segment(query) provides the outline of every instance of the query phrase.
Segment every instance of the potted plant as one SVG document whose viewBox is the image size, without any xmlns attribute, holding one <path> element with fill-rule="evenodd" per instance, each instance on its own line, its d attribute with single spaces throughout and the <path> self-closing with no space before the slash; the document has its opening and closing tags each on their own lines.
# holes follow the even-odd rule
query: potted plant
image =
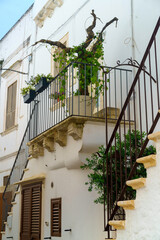
<svg viewBox="0 0 160 240">
<path fill-rule="evenodd" d="M 57 92 L 57 90 L 54 94 L 50 94 L 50 96 L 48 96 L 52 99 L 55 99 L 56 102 L 58 102 L 63 99 L 64 93 L 65 92 Z"/>
<path fill-rule="evenodd" d="M 93 23 L 86 29 L 87 35 L 86 40 L 77 46 L 69 47 L 65 46 L 65 45 L 58 41 L 53 41 L 46 39 L 42 39 L 36 42 L 33 46 L 39 43 L 44 43 L 61 49 L 63 51 L 56 51 L 53 55 L 53 60 L 58 63 L 60 69 L 64 69 L 59 75 L 59 79 L 62 83 L 58 85 L 62 86 L 61 87 L 60 91 L 66 92 L 65 85 L 66 87 L 66 82 L 65 82 L 67 70 L 65 66 L 72 62 L 74 68 L 77 69 L 77 78 L 79 81 L 79 85 L 77 90 L 74 95 L 88 96 L 89 94 L 88 90 L 88 86 L 91 85 L 91 92 L 94 91 L 95 96 L 98 100 L 99 93 L 102 93 L 104 89 L 104 83 L 103 79 L 99 79 L 97 78 L 100 67 L 100 60 L 103 60 L 104 51 L 103 50 L 103 40 L 104 42 L 103 34 L 106 28 L 115 21 L 117 22 L 118 18 L 114 18 L 110 21 L 105 24 L 101 31 L 95 34 L 93 31 L 96 25 L 97 17 L 93 9 L 91 13 L 93 19 Z M 92 74 L 89 73 L 91 69 L 89 66 L 93 65 Z M 85 63 L 85 69 L 83 68 Z M 64 95 L 62 101 L 65 97 Z"/>
<path fill-rule="evenodd" d="M 29 81 L 25 81 L 27 86 L 21 89 L 21 93 L 24 97 L 24 101 L 25 103 L 29 103 L 35 98 L 36 94 L 36 93 L 40 93 L 41 92 L 46 88 L 48 87 L 49 83 L 53 78 L 51 75 L 51 74 L 46 75 L 42 74 L 37 74 L 34 78 L 32 75 Z"/>
<path fill-rule="evenodd" d="M 21 91 L 22 97 L 23 95 L 24 103 L 25 103 L 29 104 L 32 100 L 33 101 L 36 95 L 35 91 L 33 87 L 34 86 L 29 85 L 29 86 L 22 88 Z"/>
<path fill-rule="evenodd" d="M 46 76 L 43 74 L 39 75 L 39 73 L 37 76 L 33 78 L 33 81 L 35 81 L 35 91 L 39 93 L 46 89 L 48 87 L 49 83 L 53 78 L 50 74 L 46 75 Z"/>
</svg>

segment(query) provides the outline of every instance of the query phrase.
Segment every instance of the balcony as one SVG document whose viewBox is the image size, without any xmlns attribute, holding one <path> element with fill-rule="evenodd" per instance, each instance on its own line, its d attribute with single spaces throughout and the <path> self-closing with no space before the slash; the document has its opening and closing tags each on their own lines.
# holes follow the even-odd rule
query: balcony
<svg viewBox="0 0 160 240">
<path fill-rule="evenodd" d="M 58 157 L 59 161 L 48 161 L 47 165 L 49 169 L 56 169 L 60 167 L 65 167 L 69 169 L 79 167 L 82 159 L 85 159 L 85 153 L 92 153 L 99 146 L 105 143 L 105 121 L 107 118 L 107 124 L 113 129 L 117 120 L 122 107 L 132 83 L 132 72 L 129 70 L 117 68 L 109 72 L 110 68 L 101 66 L 99 70 L 95 73 L 94 66 L 83 63 L 70 63 L 65 69 L 65 74 L 60 73 L 49 83 L 48 87 L 41 92 L 36 94 L 35 100 L 30 103 L 30 114 L 28 123 L 12 169 L 3 196 L 3 210 L 4 208 L 2 229 L 4 232 L 8 212 L 14 202 L 19 187 L 19 183 L 23 180 L 24 173 L 30 158 L 37 158 L 44 155 L 44 149 L 55 154 L 60 154 Z M 66 149 L 72 150 L 72 154 L 66 155 Z M 67 147 L 67 139 L 72 136 Z M 55 151 L 55 146 L 59 145 L 58 151 Z M 90 134 L 85 130 L 89 128 Z M 91 82 L 94 77 L 94 84 Z M 73 149 L 73 142 L 76 147 Z M 80 70 L 82 74 L 78 74 Z M 10 198 L 7 197 L 10 193 Z"/>
<path fill-rule="evenodd" d="M 52 80 L 47 88 L 36 96 L 30 107 L 31 113 L 34 108 L 33 116 L 30 123 L 29 139 L 32 140 L 36 138 L 41 138 L 42 135 L 46 135 L 48 131 L 51 131 L 58 128 L 65 131 L 72 119 L 77 123 L 83 123 L 88 120 L 104 122 L 107 116 L 108 122 L 115 123 L 118 117 L 124 101 L 131 85 L 131 71 L 117 68 L 110 72 L 109 73 L 110 67 L 100 66 L 99 71 L 95 71 L 94 66 L 84 63 L 71 63 L 59 74 Z M 107 106 L 107 113 L 105 113 L 105 106 Z"/>
</svg>

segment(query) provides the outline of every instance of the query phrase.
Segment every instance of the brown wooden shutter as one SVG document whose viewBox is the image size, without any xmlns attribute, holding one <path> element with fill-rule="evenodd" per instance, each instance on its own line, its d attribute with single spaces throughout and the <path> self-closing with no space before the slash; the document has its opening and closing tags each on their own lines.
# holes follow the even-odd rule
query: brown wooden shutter
<svg viewBox="0 0 160 240">
<path fill-rule="evenodd" d="M 32 198 L 31 215 L 31 238 L 36 239 L 40 239 L 41 220 L 41 184 L 39 184 L 32 187 Z"/>
<path fill-rule="evenodd" d="M 30 239 L 30 231 L 31 223 L 30 225 L 31 213 L 31 188 L 28 187 L 28 188 L 23 189 L 22 192 L 22 206 L 21 223 L 21 240 L 25 240 Z"/>
<path fill-rule="evenodd" d="M 2 198 L 2 221 L 3 229 L 1 230 L 5 231 L 5 227 L 4 222 L 8 219 L 5 219 L 5 215 L 6 217 L 5 213 L 6 207 L 6 203 L 8 206 L 8 212 L 12 211 L 11 210 L 12 195 L 12 192 L 11 191 L 5 192 L 5 196 L 3 197 L 7 200 L 5 202 Z"/>
<path fill-rule="evenodd" d="M 21 240 L 29 240 L 31 239 L 36 240 L 40 240 L 41 230 L 41 183 L 37 183 L 35 184 L 34 184 L 23 187 L 22 192 L 22 204 L 21 223 Z"/>
<path fill-rule="evenodd" d="M 61 198 L 56 198 L 58 199 L 51 199 L 51 236 L 54 236 L 61 237 Z"/>
<path fill-rule="evenodd" d="M 8 129 L 13 126 L 15 125 L 15 119 L 16 103 L 16 98 L 17 86 L 17 82 L 15 82 L 10 86 L 8 87 L 7 100 L 6 118 L 6 129 Z"/>
</svg>

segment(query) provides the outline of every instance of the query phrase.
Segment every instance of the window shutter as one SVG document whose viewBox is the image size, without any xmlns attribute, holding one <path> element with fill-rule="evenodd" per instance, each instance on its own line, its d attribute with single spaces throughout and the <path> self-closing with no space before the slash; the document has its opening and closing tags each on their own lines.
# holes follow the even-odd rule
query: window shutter
<svg viewBox="0 0 160 240">
<path fill-rule="evenodd" d="M 41 222 L 41 185 L 39 184 L 32 187 L 32 199 L 31 216 L 31 237 L 34 239 L 39 239 L 40 234 Z"/>
<path fill-rule="evenodd" d="M 30 188 L 26 188 L 22 190 L 22 207 L 21 224 L 21 240 L 26 240 L 30 238 L 30 226 L 31 210 L 31 190 Z"/>
<path fill-rule="evenodd" d="M 59 199 L 51 199 L 51 236 L 54 236 L 61 237 L 61 198 L 57 198 Z"/>
<path fill-rule="evenodd" d="M 7 100 L 6 118 L 6 129 L 8 129 L 13 126 L 14 126 L 15 122 L 15 118 L 16 104 L 16 96 L 17 86 L 17 82 L 15 82 L 10 86 L 8 87 Z"/>
<path fill-rule="evenodd" d="M 61 68 L 59 62 L 54 62 L 54 76 L 58 75 L 62 70 L 65 66 L 65 65 L 62 67 Z M 63 49 L 59 48 L 54 52 L 59 54 L 63 51 L 61 50 Z M 66 46 L 67 45 L 67 41 L 63 42 L 64 45 Z"/>
<path fill-rule="evenodd" d="M 21 240 L 30 240 L 28 239 L 40 240 L 41 236 L 41 183 L 38 183 L 34 184 L 23 187 L 22 192 L 22 203 L 21 222 Z"/>
</svg>

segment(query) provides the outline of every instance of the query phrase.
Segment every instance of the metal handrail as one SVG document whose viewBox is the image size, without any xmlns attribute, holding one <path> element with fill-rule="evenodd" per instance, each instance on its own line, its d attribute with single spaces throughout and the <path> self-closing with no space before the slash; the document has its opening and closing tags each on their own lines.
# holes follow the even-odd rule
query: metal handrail
<svg viewBox="0 0 160 240">
<path fill-rule="evenodd" d="M 26 168 L 28 161 L 28 148 L 26 144 L 29 140 L 28 136 L 29 136 L 30 129 L 30 125 L 33 119 L 34 112 L 37 104 L 35 101 L 35 103 L 31 113 L 28 123 L 26 128 L 20 145 L 13 165 L 8 179 L 6 184 L 5 189 L 2 196 L 3 202 L 5 206 L 5 215 L 3 216 L 2 223 L 2 231 L 4 228 L 4 223 L 7 219 L 8 210 L 12 207 L 11 206 L 11 202 L 13 202 L 15 198 L 15 193 L 18 189 L 19 185 L 18 184 L 17 188 L 12 189 L 12 198 L 10 204 L 6 202 L 8 201 L 7 200 L 6 196 L 8 189 L 10 192 L 10 188 L 11 184 L 15 183 L 15 182 L 11 183 L 11 179 L 14 174 L 14 171 L 16 171 L 16 165 L 18 165 L 18 161 L 20 161 L 19 156 L 21 153 L 23 145 L 24 145 L 26 153 L 26 157 L 24 160 L 23 165 L 21 165 L 21 173 L 19 177 L 16 182 L 22 179 L 24 173 L 23 170 L 24 169 Z M 16 175 L 17 177 L 17 174 Z"/>
<path fill-rule="evenodd" d="M 114 218 L 118 212 L 119 208 L 116 203 L 117 202 L 123 199 L 125 199 L 127 192 L 126 180 L 129 180 L 134 177 L 138 165 L 136 162 L 136 158 L 143 156 L 146 147 L 149 141 L 147 137 L 143 142 L 142 136 L 145 131 L 147 135 L 153 132 L 160 117 L 160 113 L 158 111 L 160 107 L 160 98 L 159 94 L 160 88 L 158 79 L 159 77 L 158 72 L 157 55 L 160 54 L 158 51 L 157 53 L 156 39 L 157 33 L 160 27 L 160 18 L 159 18 L 150 40 L 140 65 L 139 66 L 133 82 L 123 106 L 120 114 L 110 138 L 106 145 L 106 162 L 104 171 L 106 175 L 107 183 L 104 202 L 104 216 L 105 230 L 108 231 L 108 238 L 110 238 L 110 232 L 112 230 L 108 222 Z M 135 157 L 134 160 L 131 153 L 130 151 L 130 156 L 127 160 L 126 150 L 131 151 L 127 149 L 125 136 L 128 128 L 130 146 L 127 147 L 131 149 L 131 133 L 133 132 L 135 136 Z M 140 152 L 137 152 L 138 150 L 137 144 L 138 140 L 137 138 L 138 134 L 137 132 L 138 130 L 141 136 L 140 142 L 141 140 Z M 122 140 L 124 145 L 124 156 L 125 162 L 122 158 L 121 147 Z M 112 167 L 114 163 L 115 179 L 115 186 L 113 186 L 113 178 Z M 117 142 L 117 133 L 119 137 L 120 152 L 117 152 L 118 147 L 116 146 Z M 144 70 L 144 66 L 148 66 L 148 70 L 147 75 Z M 107 202 L 107 226 L 106 223 L 106 200 Z M 114 156 L 112 155 L 113 147 L 115 148 Z M 117 189 L 118 185 L 117 181 L 119 181 L 120 189 Z M 106 120 L 106 130 L 108 127 L 107 118 Z M 130 170 L 128 174 L 128 166 L 130 166 Z M 125 214 L 121 212 L 123 218 Z M 128 109 L 129 114 L 125 113 Z M 117 200 L 113 201 L 114 197 Z M 154 74 L 154 79 L 152 75 L 152 74 Z M 143 102 L 141 99 L 143 96 Z M 124 176 L 123 177 L 123 172 L 124 171 Z M 116 175 L 119 173 L 121 175 Z M 108 139 L 108 136 L 105 137 Z M 114 187 L 115 193 L 113 190 Z M 151 80 L 155 79 L 155 81 Z M 123 167 L 125 168 L 123 171 Z"/>
</svg>

